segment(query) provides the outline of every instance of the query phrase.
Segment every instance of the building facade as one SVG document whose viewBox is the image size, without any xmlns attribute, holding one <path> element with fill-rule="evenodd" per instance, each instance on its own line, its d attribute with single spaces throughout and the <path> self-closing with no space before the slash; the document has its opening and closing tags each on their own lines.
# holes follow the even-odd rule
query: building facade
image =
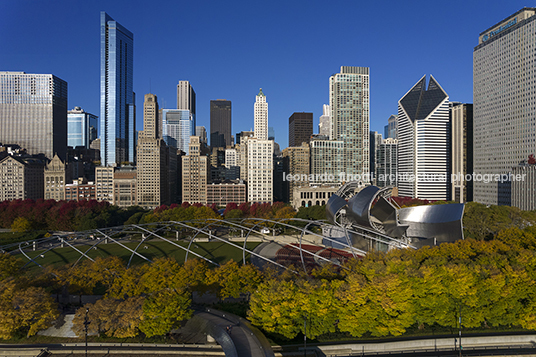
<svg viewBox="0 0 536 357">
<path fill-rule="evenodd" d="M 366 178 L 370 171 L 369 165 L 370 161 L 369 156 L 369 124 L 370 120 L 369 67 L 357 67 L 341 66 L 341 72 L 330 77 L 331 134 L 330 139 L 344 141 L 344 171 L 346 175 L 364 175 Z"/>
<path fill-rule="evenodd" d="M 289 147 L 299 147 L 303 143 L 309 143 L 311 136 L 313 133 L 313 113 L 299 112 L 295 112 L 290 116 L 289 121 Z"/>
<path fill-rule="evenodd" d="M 369 164 L 371 176 L 372 184 L 376 184 L 375 177 L 376 179 L 377 167 L 376 165 L 377 161 L 377 154 L 383 139 L 381 134 L 375 131 L 371 131 L 370 134 L 370 164 Z"/>
<path fill-rule="evenodd" d="M 301 207 L 321 206 L 326 204 L 330 197 L 337 192 L 341 185 L 319 185 L 317 186 L 306 186 L 300 187 L 295 190 L 293 194 L 292 203 L 293 208 L 297 210 Z"/>
<path fill-rule="evenodd" d="M 138 205 L 137 198 L 137 172 L 135 167 L 129 166 L 123 166 L 125 167 L 116 168 L 114 172 L 113 181 L 114 190 L 113 195 L 113 204 L 120 207 L 128 207 Z"/>
<path fill-rule="evenodd" d="M 398 163 L 397 159 L 398 151 L 398 139 L 388 138 L 387 139 L 383 139 L 376 154 L 376 170 L 375 174 L 376 180 L 376 184 L 378 187 L 397 186 Z"/>
<path fill-rule="evenodd" d="M 89 149 L 92 141 L 96 139 L 98 133 L 97 130 L 97 123 L 98 117 L 85 111 L 79 107 L 75 107 L 73 110 L 69 110 L 67 116 L 67 145 L 74 148 L 77 147 L 83 147 Z"/>
<path fill-rule="evenodd" d="M 93 182 L 86 182 L 82 179 L 75 179 L 73 183 L 65 185 L 65 200 L 69 201 L 97 200 L 96 189 L 96 184 Z"/>
<path fill-rule="evenodd" d="M 536 76 L 536 46 L 536 8 L 524 8 L 479 34 L 478 45 L 474 48 L 473 57 L 474 142 L 474 170 L 476 174 L 488 174 L 494 175 L 507 173 L 530 155 L 536 153 L 536 87 L 534 83 Z M 474 182 L 474 201 L 486 204 L 510 204 L 510 190 L 499 182 L 495 181 L 485 182 L 481 180 Z"/>
<path fill-rule="evenodd" d="M 44 163 L 39 160 L 31 158 L 27 159 L 12 156 L 8 156 L 0 161 L 0 202 L 9 200 L 40 199 L 44 198 Z"/>
<path fill-rule="evenodd" d="M 113 182 L 114 178 L 114 167 L 110 166 L 105 167 L 101 166 L 95 168 L 95 184 L 94 182 L 95 190 L 95 199 L 98 201 L 106 201 L 113 205 L 114 197 L 113 195 L 114 191 L 114 186 Z M 88 187 L 92 186 L 90 183 Z"/>
<path fill-rule="evenodd" d="M 144 97 L 144 130 L 140 132 L 138 137 L 137 154 L 138 159 L 137 166 L 137 197 L 138 205 L 146 208 L 153 209 L 163 204 L 169 204 L 169 151 L 164 141 L 159 134 L 160 123 L 157 97 L 153 94 L 146 94 Z"/>
<path fill-rule="evenodd" d="M 51 160 L 57 153 L 62 159 L 66 159 L 67 145 L 67 83 L 57 77 L 50 74 L 29 74 L 22 72 L 0 72 L 0 142 L 4 144 L 16 144 L 25 149 L 32 155 L 41 153 Z"/>
<path fill-rule="evenodd" d="M 450 147 L 449 98 L 447 94 L 431 75 L 427 89 L 425 75 L 398 101 L 398 187 L 400 196 L 432 200 L 450 200 Z"/>
<path fill-rule="evenodd" d="M 473 104 L 452 103 L 450 107 L 451 127 L 451 158 L 452 162 L 451 169 L 451 199 L 461 203 L 473 201 L 473 180 L 466 180 L 466 175 L 472 175 L 473 171 Z"/>
<path fill-rule="evenodd" d="M 523 164 L 512 168 L 511 173 L 513 175 L 519 175 L 520 180 L 512 180 L 511 185 L 511 195 L 512 193 L 511 205 L 519 208 L 523 210 L 536 210 L 536 165 Z"/>
<path fill-rule="evenodd" d="M 219 148 L 225 148 L 232 145 L 231 135 L 232 111 L 231 101 L 229 101 L 224 99 L 210 100 L 210 144 L 212 148 L 218 147 Z"/>
<path fill-rule="evenodd" d="M 246 184 L 242 181 L 232 182 L 226 181 L 228 182 L 216 183 L 212 183 L 207 185 L 207 204 L 215 204 L 219 207 L 225 207 L 229 203 L 235 203 L 239 204 L 243 203 L 247 201 L 247 191 Z"/>
<path fill-rule="evenodd" d="M 273 202 L 274 170 L 273 158 L 274 144 L 273 140 L 261 140 L 255 137 L 251 137 L 246 140 L 247 150 L 247 170 L 248 202 Z"/>
<path fill-rule="evenodd" d="M 292 204 L 294 193 L 297 187 L 308 186 L 309 184 L 308 180 L 303 181 L 300 179 L 295 180 L 294 178 L 305 176 L 305 177 L 309 177 L 310 171 L 310 149 L 309 144 L 303 143 L 298 147 L 289 147 L 283 150 L 283 157 L 286 158 L 286 170 L 284 170 L 283 179 L 286 183 L 284 188 L 288 188 L 288 196 Z"/>
<path fill-rule="evenodd" d="M 182 200 L 183 202 L 207 204 L 207 186 L 210 170 L 209 159 L 204 149 L 204 145 L 201 143 L 200 138 L 196 136 L 190 137 L 189 154 L 182 157 Z"/>
<path fill-rule="evenodd" d="M 119 23 L 114 20 L 105 12 L 101 12 L 100 28 L 101 32 L 101 81 L 100 85 L 101 101 L 100 116 L 101 164 L 105 166 L 121 165 L 122 162 L 135 162 L 135 141 L 136 135 L 135 98 L 133 90 L 133 34 Z"/>
<path fill-rule="evenodd" d="M 58 155 L 55 155 L 53 159 L 45 166 L 44 171 L 44 199 L 53 199 L 57 201 L 64 200 L 65 198 L 65 185 L 71 181 L 70 175 L 68 174 L 69 170 L 67 170 L 66 165 L 59 157 Z"/>
<path fill-rule="evenodd" d="M 344 141 L 332 140 L 328 140 L 327 137 L 318 136 L 313 138 L 310 143 L 310 184 L 324 184 L 341 183 L 346 181 L 344 155 L 345 145 Z"/>
</svg>

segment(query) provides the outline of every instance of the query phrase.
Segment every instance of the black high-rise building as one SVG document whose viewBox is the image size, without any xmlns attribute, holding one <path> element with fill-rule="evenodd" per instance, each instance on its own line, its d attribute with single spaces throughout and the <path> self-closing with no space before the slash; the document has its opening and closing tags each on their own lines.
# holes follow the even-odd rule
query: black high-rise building
<svg viewBox="0 0 536 357">
<path fill-rule="evenodd" d="M 302 142 L 310 143 L 310 138 L 313 133 L 313 113 L 299 112 L 295 112 L 289 119 L 289 146 L 292 147 L 297 146 L 301 146 Z"/>
<path fill-rule="evenodd" d="M 221 99 L 210 101 L 210 144 L 213 149 L 218 147 L 223 148 L 231 144 L 231 101 Z"/>
</svg>

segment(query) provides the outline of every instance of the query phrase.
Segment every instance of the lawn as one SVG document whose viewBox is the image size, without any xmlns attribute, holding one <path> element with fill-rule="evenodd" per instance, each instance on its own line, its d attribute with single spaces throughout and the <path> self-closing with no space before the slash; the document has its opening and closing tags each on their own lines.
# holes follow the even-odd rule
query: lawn
<svg viewBox="0 0 536 357">
<path fill-rule="evenodd" d="M 191 252 L 187 254 L 189 259 L 197 258 L 192 252 L 197 254 L 219 264 L 232 260 L 241 262 L 243 258 L 242 250 L 229 245 L 223 242 L 197 242 L 191 244 Z M 81 254 L 73 248 L 66 246 L 63 248 L 55 248 L 48 251 L 42 249 L 33 251 L 30 244 L 25 250 L 25 253 L 32 258 L 39 264 L 43 266 L 53 265 L 54 267 L 76 262 L 80 258 Z M 161 257 L 171 257 L 180 262 L 184 262 L 186 254 L 186 250 L 164 241 L 155 240 L 142 243 L 137 251 L 142 255 L 151 260 Z M 78 243 L 75 247 L 82 252 L 88 251 L 86 254 L 93 259 L 100 257 L 117 256 L 124 260 L 127 264 L 133 253 L 117 243 L 106 243 L 102 242 L 93 248 L 89 244 L 97 241 L 88 241 L 88 244 L 82 244 Z M 147 261 L 135 254 L 132 258 L 131 265 L 139 264 Z M 120 243 L 133 250 L 138 246 L 139 242 Z M 246 243 L 247 250 L 252 250 L 260 243 L 256 242 Z M 189 242 L 174 242 L 184 248 L 187 248 Z M 38 266 L 30 262 L 26 267 L 32 269 Z M 250 254 L 246 252 L 246 261 L 249 261 Z M 21 255 L 17 255 L 25 261 L 28 260 Z M 238 245 L 242 246 L 239 242 Z"/>
</svg>

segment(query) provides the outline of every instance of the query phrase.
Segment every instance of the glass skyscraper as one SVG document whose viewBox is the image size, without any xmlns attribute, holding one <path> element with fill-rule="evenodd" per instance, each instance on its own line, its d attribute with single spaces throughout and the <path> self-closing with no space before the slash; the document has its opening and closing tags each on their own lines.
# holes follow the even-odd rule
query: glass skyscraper
<svg viewBox="0 0 536 357">
<path fill-rule="evenodd" d="M 74 148 L 78 146 L 89 148 L 92 140 L 92 133 L 95 133 L 97 129 L 97 121 L 98 117 L 85 111 L 79 107 L 75 107 L 74 110 L 69 110 L 67 116 L 67 145 Z"/>
<path fill-rule="evenodd" d="M 0 72 L 0 142 L 4 144 L 16 144 L 26 149 L 29 154 L 36 154 L 43 153 L 47 158 L 52 159 L 56 153 L 61 159 L 66 159 L 67 143 L 67 82 L 50 74 L 27 74 L 23 72 Z"/>
<path fill-rule="evenodd" d="M 126 161 L 135 162 L 135 109 L 133 87 L 133 34 L 114 20 L 106 12 L 101 12 L 101 103 L 100 116 L 101 162 L 102 166 L 112 166 Z"/>
<path fill-rule="evenodd" d="M 168 146 L 172 146 L 183 151 L 187 154 L 189 153 L 190 136 L 195 136 L 195 127 L 192 114 L 189 110 L 177 109 L 162 109 L 162 128 L 163 138 Z"/>
</svg>

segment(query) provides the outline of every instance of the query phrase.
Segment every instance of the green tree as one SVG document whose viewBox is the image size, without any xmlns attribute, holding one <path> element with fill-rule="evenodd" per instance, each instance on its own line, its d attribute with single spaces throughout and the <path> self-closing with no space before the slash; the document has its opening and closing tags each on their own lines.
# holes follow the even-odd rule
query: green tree
<svg viewBox="0 0 536 357">
<path fill-rule="evenodd" d="M 237 298 L 242 294 L 246 294 L 249 296 L 256 288 L 260 282 L 262 277 L 261 273 L 255 266 L 248 264 L 240 266 L 234 261 L 232 260 L 212 270 L 207 272 L 207 279 L 209 284 L 214 284 L 218 286 L 218 296 L 222 299 L 229 297 Z"/>
<path fill-rule="evenodd" d="M 257 290 L 251 295 L 250 308 L 248 315 L 253 324 L 258 326 L 269 332 L 276 333 L 290 339 L 294 338 L 300 333 L 305 333 L 305 324 L 307 320 L 307 337 L 314 338 L 329 332 L 335 332 L 338 315 L 337 310 L 340 306 L 334 293 L 342 282 L 338 281 L 329 282 L 325 280 L 320 281 L 298 278 L 297 282 L 293 280 L 270 279 L 260 284 Z"/>
<path fill-rule="evenodd" d="M 147 297 L 143 304 L 143 319 L 138 328 L 148 337 L 164 335 L 173 329 L 179 327 L 181 321 L 188 319 L 192 316 L 192 312 L 189 308 L 191 301 L 186 292 L 180 292 L 169 290 L 160 291 Z"/>
<path fill-rule="evenodd" d="M 339 329 L 354 336 L 361 336 L 368 332 L 373 336 L 402 335 L 414 322 L 414 313 L 412 307 L 412 291 L 410 282 L 405 275 L 396 271 L 396 265 L 388 265 L 388 258 L 381 254 L 370 254 L 361 262 L 357 263 L 356 270 L 346 275 L 345 283 L 341 285 L 337 293 L 340 304 L 339 315 Z"/>
</svg>

